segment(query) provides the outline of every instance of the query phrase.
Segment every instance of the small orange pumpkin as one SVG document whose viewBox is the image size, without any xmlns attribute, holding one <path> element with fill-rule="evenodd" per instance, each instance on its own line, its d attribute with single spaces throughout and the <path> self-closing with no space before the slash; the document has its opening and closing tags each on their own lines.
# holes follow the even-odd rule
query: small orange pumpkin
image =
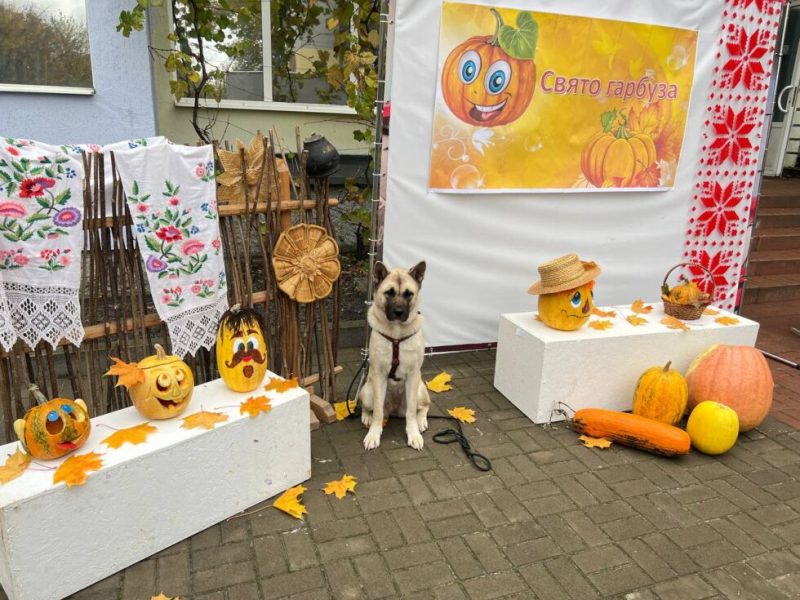
<svg viewBox="0 0 800 600">
<path fill-rule="evenodd" d="M 59 458 L 81 447 L 89 436 L 91 429 L 91 423 L 85 403 L 80 399 L 54 398 L 48 401 L 34 384 L 29 390 L 37 405 L 28 410 L 23 418 L 15 420 L 14 429 L 25 451 L 36 459 L 54 459 Z"/>
<path fill-rule="evenodd" d="M 688 394 L 687 384 L 683 376 L 677 371 L 670 368 L 671 360 L 663 367 L 653 367 L 647 370 L 640 376 L 634 392 L 633 407 L 634 414 L 648 418 L 674 426 L 683 416 L 686 409 Z"/>
<path fill-rule="evenodd" d="M 595 281 L 593 280 L 574 289 L 561 292 L 540 295 L 538 302 L 538 312 L 540 320 L 552 328 L 565 331 L 571 331 L 581 328 L 588 320 L 594 306 L 593 301 L 594 295 L 593 290 Z"/>
<path fill-rule="evenodd" d="M 451 51 L 445 61 L 441 77 L 441 88 L 445 103 L 457 118 L 471 125 L 490 127 L 508 124 L 519 118 L 530 104 L 535 89 L 536 69 L 533 59 L 538 27 L 531 14 L 524 11 L 518 12 L 516 29 L 505 25 L 498 11 L 490 9 L 497 21 L 497 29 L 494 36 L 475 36 L 468 39 Z M 519 49 L 512 43 L 504 43 L 509 37 L 502 32 L 511 32 L 511 38 L 524 41 L 524 45 Z"/>
</svg>

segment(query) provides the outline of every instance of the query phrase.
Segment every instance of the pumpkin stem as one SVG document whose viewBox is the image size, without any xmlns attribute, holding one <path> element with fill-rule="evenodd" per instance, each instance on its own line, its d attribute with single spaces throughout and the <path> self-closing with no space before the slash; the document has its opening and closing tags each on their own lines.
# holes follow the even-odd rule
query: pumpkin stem
<svg viewBox="0 0 800 600">
<path fill-rule="evenodd" d="M 504 22 L 501 15 L 495 8 L 491 8 L 490 11 L 495 17 L 497 22 L 497 28 L 494 35 L 490 41 L 489 40 L 489 45 L 495 46 L 499 46 L 499 35 L 501 27 L 504 25 Z"/>
<path fill-rule="evenodd" d="M 233 314 L 240 312 L 241 308 L 241 304 L 237 303 L 232 306 L 231 306 L 229 310 Z"/>
<path fill-rule="evenodd" d="M 166 358 L 166 354 L 165 350 L 162 345 L 158 344 L 154 344 L 154 348 L 155 348 L 158 360 L 163 360 Z"/>
<path fill-rule="evenodd" d="M 45 397 L 41 392 L 36 384 L 31 384 L 28 388 L 29 393 L 32 398 L 36 403 L 38 405 L 46 403 L 47 401 Z"/>
<path fill-rule="evenodd" d="M 665 373 L 669 372 L 672 363 L 669 360 L 668 363 L 664 366 L 663 370 Z"/>
</svg>

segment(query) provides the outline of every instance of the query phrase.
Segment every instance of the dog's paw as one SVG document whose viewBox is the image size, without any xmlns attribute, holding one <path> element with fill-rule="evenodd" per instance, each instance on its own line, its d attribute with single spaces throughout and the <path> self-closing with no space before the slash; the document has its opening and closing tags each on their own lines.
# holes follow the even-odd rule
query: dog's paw
<svg viewBox="0 0 800 600">
<path fill-rule="evenodd" d="M 416 450 L 423 450 L 424 441 L 421 433 L 417 432 L 408 433 L 408 446 Z"/>
<path fill-rule="evenodd" d="M 380 443 L 381 433 L 380 429 L 376 430 L 370 429 L 364 439 L 363 443 L 366 450 L 374 449 L 379 447 Z"/>
<path fill-rule="evenodd" d="M 372 411 L 368 411 L 362 408 L 361 420 L 363 425 L 366 427 L 370 427 L 372 422 Z"/>
<path fill-rule="evenodd" d="M 426 414 L 418 413 L 417 417 L 417 421 L 420 432 L 425 432 L 428 428 L 428 422 Z"/>
</svg>

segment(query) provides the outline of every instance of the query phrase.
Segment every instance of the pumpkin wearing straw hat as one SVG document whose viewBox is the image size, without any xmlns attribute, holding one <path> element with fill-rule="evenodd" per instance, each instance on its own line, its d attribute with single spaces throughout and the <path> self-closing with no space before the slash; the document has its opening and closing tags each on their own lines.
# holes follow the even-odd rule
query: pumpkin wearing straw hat
<svg viewBox="0 0 800 600">
<path fill-rule="evenodd" d="M 539 295 L 538 307 L 540 320 L 552 328 L 566 331 L 577 330 L 589 320 L 593 306 L 593 297 L 594 279 L 602 272 L 596 263 L 579 260 L 575 254 L 568 254 L 539 265 L 538 271 L 541 278 L 528 289 L 528 294 Z"/>
</svg>

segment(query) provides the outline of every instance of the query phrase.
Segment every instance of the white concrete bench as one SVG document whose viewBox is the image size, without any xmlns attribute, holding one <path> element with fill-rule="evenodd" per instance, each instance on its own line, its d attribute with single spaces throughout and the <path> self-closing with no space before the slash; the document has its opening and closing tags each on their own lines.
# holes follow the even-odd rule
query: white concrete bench
<svg viewBox="0 0 800 600">
<path fill-rule="evenodd" d="M 591 316 L 591 320 L 609 320 L 613 322 L 611 329 L 599 330 L 586 326 L 576 331 L 561 331 L 550 328 L 536 319 L 534 312 L 503 314 L 500 319 L 496 359 L 494 387 L 535 423 L 545 423 L 564 419 L 554 411 L 560 401 L 575 410 L 588 407 L 622 410 L 631 410 L 634 387 L 640 375 L 648 368 L 671 361 L 673 367 L 684 374 L 693 358 L 712 344 L 755 345 L 759 323 L 722 311 L 714 317 L 705 315 L 696 321 L 685 321 L 691 330 L 687 332 L 668 328 L 658 322 L 665 317 L 662 304 L 654 302 L 651 314 L 641 315 L 650 322 L 636 327 L 625 320 L 631 314 L 630 305 L 604 308 L 617 313 L 615 318 Z M 721 316 L 735 316 L 740 323 L 725 326 L 714 321 Z"/>
<path fill-rule="evenodd" d="M 147 421 L 133 407 L 93 418 L 91 436 L 76 455 L 94 451 L 103 454 L 103 465 L 83 486 L 68 488 L 62 483 L 53 486 L 53 471 L 42 470 L 34 463 L 22 476 L 0 487 L 0 582 L 10 600 L 59 600 L 311 477 L 310 456 L 309 399 L 307 391 L 297 387 L 283 393 L 255 391 L 271 399 L 272 410 L 253 417 L 239 414 L 239 404 L 252 395 L 232 392 L 219 379 L 196 387 L 190 406 L 179 418 L 150 422 L 159 430 L 149 436 L 146 443 L 110 449 L 99 442 L 115 432 L 102 424 L 121 429 Z M 181 428 L 182 418 L 200 410 L 223 412 L 230 418 L 210 430 Z M 18 447 L 17 443 L 0 446 L 0 464 Z M 35 462 L 57 466 L 65 459 Z M 268 372 L 265 381 L 275 376 Z"/>
</svg>

